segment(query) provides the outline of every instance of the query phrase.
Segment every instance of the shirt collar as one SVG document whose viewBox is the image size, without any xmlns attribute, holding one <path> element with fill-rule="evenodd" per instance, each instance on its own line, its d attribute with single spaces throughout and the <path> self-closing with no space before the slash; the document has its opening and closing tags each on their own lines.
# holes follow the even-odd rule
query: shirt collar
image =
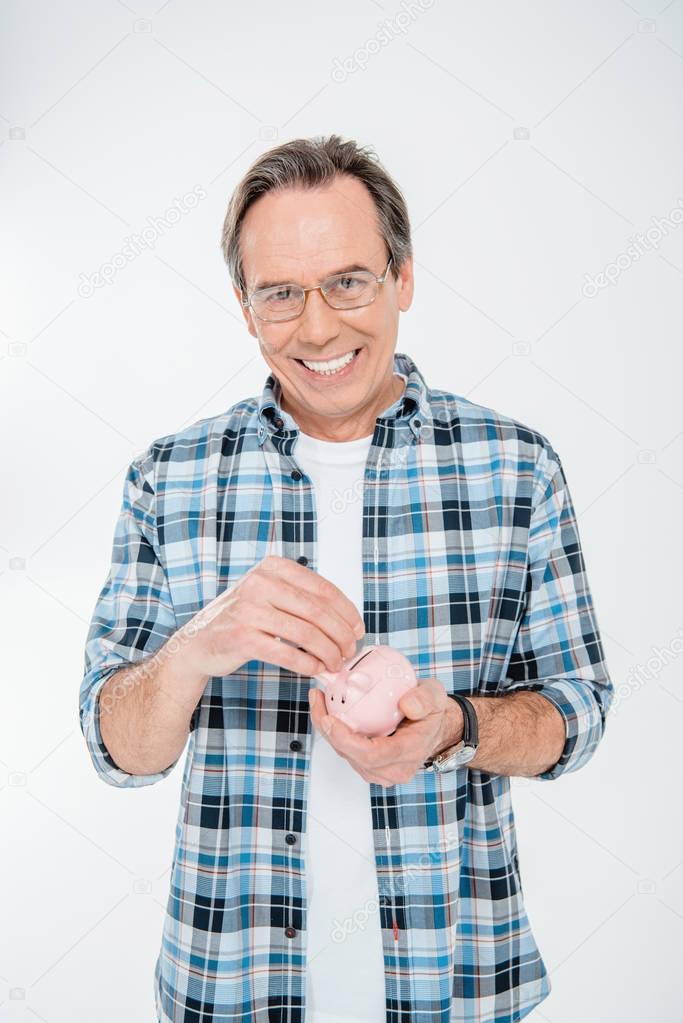
<svg viewBox="0 0 683 1023">
<path fill-rule="evenodd" d="M 405 421 L 416 436 L 431 417 L 427 386 L 421 372 L 410 356 L 404 353 L 394 352 L 393 373 L 403 376 L 406 382 L 403 393 L 376 418 L 391 424 Z M 298 434 L 299 428 L 293 417 L 281 407 L 282 392 L 280 380 L 271 372 L 267 377 L 257 409 L 258 443 L 262 444 L 268 434 Z"/>
</svg>

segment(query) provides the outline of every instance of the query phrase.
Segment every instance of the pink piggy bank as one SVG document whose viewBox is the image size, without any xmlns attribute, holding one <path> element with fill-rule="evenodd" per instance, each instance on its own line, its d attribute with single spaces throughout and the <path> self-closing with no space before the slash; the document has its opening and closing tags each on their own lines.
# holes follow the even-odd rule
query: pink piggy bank
<svg viewBox="0 0 683 1023">
<path fill-rule="evenodd" d="M 350 659 L 344 661 L 341 669 L 337 672 L 322 672 L 315 676 L 324 687 L 327 712 L 343 721 L 351 729 L 368 737 L 387 736 L 393 732 L 404 716 L 398 709 L 398 700 L 410 689 L 418 684 L 411 662 L 400 652 L 388 646 L 366 645 Z"/>
</svg>

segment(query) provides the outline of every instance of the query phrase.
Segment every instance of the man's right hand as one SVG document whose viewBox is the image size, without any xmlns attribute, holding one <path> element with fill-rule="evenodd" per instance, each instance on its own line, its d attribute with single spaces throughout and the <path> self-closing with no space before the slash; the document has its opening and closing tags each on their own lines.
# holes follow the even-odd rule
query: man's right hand
<svg viewBox="0 0 683 1023">
<path fill-rule="evenodd" d="M 195 615 L 187 625 L 198 626 L 182 657 L 192 663 L 193 670 L 208 676 L 228 675 L 249 660 L 258 659 L 304 675 L 313 675 L 325 670 L 336 671 L 341 668 L 342 660 L 356 653 L 357 642 L 365 633 L 364 622 L 355 605 L 331 581 L 290 559 L 271 555 L 247 571 L 241 579 Z"/>
<path fill-rule="evenodd" d="M 157 774 L 176 762 L 186 742 L 192 715 L 210 677 L 228 675 L 250 659 L 262 660 L 304 675 L 315 675 L 324 670 L 338 671 L 343 658 L 352 656 L 365 628 L 355 605 L 330 581 L 289 559 L 270 555 L 245 573 L 236 584 L 218 596 L 186 623 L 157 652 L 141 664 L 133 663 L 112 674 L 100 691 L 100 724 L 103 740 L 117 767 L 131 774 Z"/>
</svg>

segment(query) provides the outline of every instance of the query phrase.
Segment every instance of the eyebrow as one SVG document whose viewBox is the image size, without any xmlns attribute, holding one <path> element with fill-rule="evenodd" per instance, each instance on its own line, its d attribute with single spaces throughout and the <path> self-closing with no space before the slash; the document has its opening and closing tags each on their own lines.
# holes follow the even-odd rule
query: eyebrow
<svg viewBox="0 0 683 1023">
<path fill-rule="evenodd" d="M 366 271 L 373 272 L 367 266 L 359 264 L 352 264 L 327 274 L 323 281 L 330 277 L 338 274 L 349 273 L 359 271 Z M 284 285 L 298 283 L 290 279 L 256 282 L 253 288 L 254 291 L 271 287 L 275 287 Z"/>
</svg>

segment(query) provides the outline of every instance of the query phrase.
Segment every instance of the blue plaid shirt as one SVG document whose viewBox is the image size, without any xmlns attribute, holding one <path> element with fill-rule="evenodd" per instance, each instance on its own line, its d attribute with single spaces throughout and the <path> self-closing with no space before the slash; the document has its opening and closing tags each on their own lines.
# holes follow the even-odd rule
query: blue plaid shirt
<svg viewBox="0 0 683 1023">
<path fill-rule="evenodd" d="M 366 641 L 392 645 L 409 657 L 419 677 L 438 677 L 448 692 L 494 697 L 523 689 L 538 691 L 558 708 L 567 730 L 559 762 L 537 778 L 550 781 L 585 765 L 600 742 L 613 693 L 602 651 L 569 490 L 559 458 L 544 436 L 511 419 L 443 390 L 429 388 L 409 355 L 394 353 L 394 371 L 407 379 L 404 393 L 377 418 L 365 471 L 363 495 L 363 576 Z M 312 679 L 253 659 L 227 677 L 211 677 L 192 717 L 162 941 L 154 978 L 159 1020 L 189 1023 L 305 1023 L 306 918 L 306 823 L 311 727 L 307 695 Z M 280 382 L 271 373 L 261 394 L 154 442 L 129 465 L 113 545 L 111 568 L 97 601 L 86 642 L 79 718 L 95 768 L 103 780 L 119 788 L 155 784 L 170 772 L 137 777 L 120 769 L 108 753 L 100 733 L 98 695 L 110 674 L 155 652 L 202 608 L 269 553 L 300 560 L 316 570 L 316 510 L 311 482 L 296 466 L 297 423 L 280 405 Z M 525 912 L 509 777 L 463 767 L 442 775 L 421 769 L 410 782 L 387 788 L 369 783 L 385 973 L 387 1023 L 511 1023 L 526 1016 L 550 992 L 550 981 Z"/>
</svg>

